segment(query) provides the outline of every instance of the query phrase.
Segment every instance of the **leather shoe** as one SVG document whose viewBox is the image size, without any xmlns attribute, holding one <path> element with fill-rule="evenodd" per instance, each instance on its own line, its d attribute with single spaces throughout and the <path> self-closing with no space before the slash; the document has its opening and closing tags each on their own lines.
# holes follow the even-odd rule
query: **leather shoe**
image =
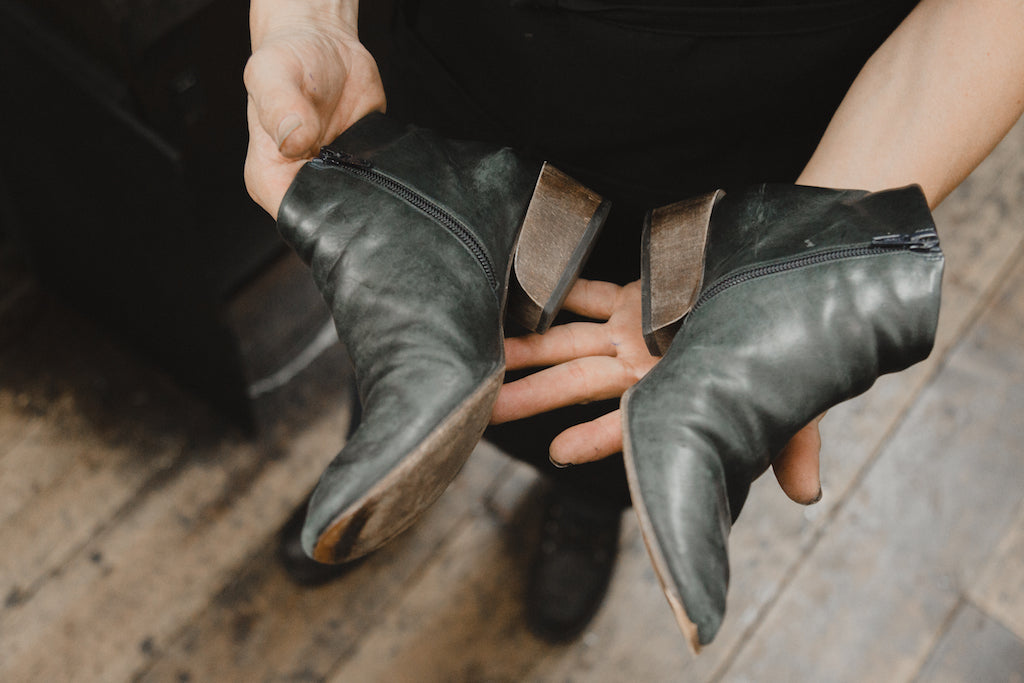
<svg viewBox="0 0 1024 683">
<path fill-rule="evenodd" d="M 658 349 L 669 336 L 652 334 L 679 321 L 665 357 L 623 396 L 624 455 L 632 498 L 652 561 L 678 622 L 696 651 L 715 637 L 724 614 L 729 573 L 726 540 L 751 485 L 798 430 L 829 408 L 868 389 L 879 375 L 899 371 L 927 357 L 933 345 L 938 314 L 943 257 L 925 198 L 917 187 L 873 193 L 770 184 L 723 197 L 720 193 L 650 213 L 645 231 L 643 276 L 650 281 L 649 345 Z M 659 283 L 671 282 L 678 273 L 665 272 L 681 236 L 690 269 L 681 288 L 659 300 Z"/>
<path fill-rule="evenodd" d="M 547 502 L 537 554 L 532 565 L 527 590 L 527 623 L 533 633 L 548 642 L 563 643 L 576 639 L 592 620 L 604 599 L 613 571 L 618 551 L 622 509 L 617 506 L 607 506 L 555 490 Z"/>
<path fill-rule="evenodd" d="M 312 496 L 301 541 L 306 552 L 320 562 L 343 562 L 370 552 L 412 524 L 453 479 L 482 435 L 502 382 L 504 363 L 502 327 L 512 270 L 515 274 L 510 312 L 529 329 L 543 332 L 565 298 L 607 213 L 609 203 L 550 166 L 528 161 L 506 148 L 444 139 L 428 130 L 399 124 L 381 114 L 372 114 L 355 124 L 301 169 L 280 205 L 278 227 L 283 237 L 306 262 L 333 315 L 340 338 L 350 354 L 363 409 L 362 423 L 326 470 Z"/>
</svg>

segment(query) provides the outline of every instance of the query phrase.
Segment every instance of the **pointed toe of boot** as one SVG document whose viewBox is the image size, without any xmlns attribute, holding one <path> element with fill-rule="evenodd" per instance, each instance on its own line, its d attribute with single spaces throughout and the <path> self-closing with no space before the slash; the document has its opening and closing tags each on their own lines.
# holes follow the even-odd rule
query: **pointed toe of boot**
<svg viewBox="0 0 1024 683">
<path fill-rule="evenodd" d="M 729 577 L 728 540 L 732 520 L 723 465 L 716 452 L 708 448 L 701 448 L 702 440 L 683 433 L 666 430 L 659 412 L 653 409 L 662 389 L 644 385 L 643 381 L 631 389 L 623 399 L 623 417 L 630 429 L 624 433 L 624 459 L 634 507 L 652 563 L 677 622 L 695 653 L 714 639 L 724 618 Z"/>
<path fill-rule="evenodd" d="M 364 411 L 364 419 L 357 431 L 324 472 L 311 500 L 302 534 L 303 547 L 310 556 L 321 562 L 338 563 L 362 556 L 376 549 L 412 525 L 421 513 L 439 497 L 458 473 L 484 432 L 503 377 L 503 368 L 497 364 L 488 375 L 471 382 L 468 377 L 458 385 L 448 382 L 447 391 L 417 392 L 410 397 L 416 404 L 377 406 L 371 403 Z M 443 415 L 438 406 L 452 406 Z"/>
</svg>

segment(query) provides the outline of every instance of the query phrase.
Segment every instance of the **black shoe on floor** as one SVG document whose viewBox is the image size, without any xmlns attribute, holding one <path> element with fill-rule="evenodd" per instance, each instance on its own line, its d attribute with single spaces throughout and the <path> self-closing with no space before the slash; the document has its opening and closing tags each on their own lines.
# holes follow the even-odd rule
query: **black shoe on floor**
<svg viewBox="0 0 1024 683">
<path fill-rule="evenodd" d="M 300 538 L 308 504 L 308 498 L 299 505 L 279 532 L 277 554 L 279 562 L 294 583 L 307 588 L 321 585 L 340 577 L 361 561 L 339 564 L 325 564 L 316 561 L 307 556 L 302 547 Z"/>
<path fill-rule="evenodd" d="M 607 590 L 618 552 L 622 507 L 600 505 L 580 498 L 555 492 L 548 500 L 540 536 L 539 548 L 530 573 L 526 599 L 526 618 L 531 631 L 540 638 L 553 643 L 564 643 L 576 639 L 585 629 L 599 609 Z"/>
</svg>

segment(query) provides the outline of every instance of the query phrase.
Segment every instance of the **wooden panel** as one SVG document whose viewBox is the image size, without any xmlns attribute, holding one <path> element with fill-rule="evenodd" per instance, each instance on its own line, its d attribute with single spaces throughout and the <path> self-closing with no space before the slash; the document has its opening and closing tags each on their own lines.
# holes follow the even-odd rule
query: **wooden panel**
<svg viewBox="0 0 1024 683">
<path fill-rule="evenodd" d="M 0 390 L 0 441 L 9 445 L 0 456 L 0 548 L 0 594 L 10 602 L 26 600 L 39 582 L 61 567 L 149 481 L 174 463 L 189 435 L 182 428 L 205 429 L 195 404 L 161 382 L 156 374 L 127 358 L 94 328 L 74 314 L 42 297 L 34 300 L 41 306 L 32 324 L 0 358 L 5 369 Z"/>
<path fill-rule="evenodd" d="M 40 309 L 46 307 L 49 302 L 41 296 L 36 288 L 26 283 L 24 287 L 18 286 L 14 291 L 0 292 L 0 465 L 9 451 L 39 428 L 42 418 L 52 412 L 55 407 L 53 400 L 40 400 L 43 394 L 37 382 L 27 386 L 24 378 L 25 366 L 34 367 L 32 361 L 17 352 L 20 346 L 38 325 L 38 321 L 42 314 Z M 4 266 L 0 262 L 0 276 Z"/>
<path fill-rule="evenodd" d="M 39 438 L 39 432 L 44 429 L 46 421 L 42 416 L 26 414 L 15 407 L 18 398 L 6 392 L 0 392 L 0 459 L 0 524 L 24 505 L 25 501 L 40 490 L 55 477 L 61 466 L 49 467 L 47 462 L 39 462 L 37 458 L 24 455 L 34 449 L 24 446 L 25 442 Z"/>
<path fill-rule="evenodd" d="M 196 681 L 323 680 L 339 662 L 353 655 L 365 635 L 383 624 L 391 608 L 434 560 L 439 547 L 482 512 L 479 504 L 484 493 L 493 487 L 508 465 L 506 458 L 484 444 L 476 451 L 453 484 L 417 525 L 398 539 L 355 565 L 342 577 L 320 588 L 308 589 L 293 586 L 273 557 L 275 541 L 251 558 L 245 571 L 178 635 L 142 679 L 146 681 L 189 680 Z"/>
<path fill-rule="evenodd" d="M 924 392 L 814 551 L 806 558 L 753 638 L 745 646 L 727 675 L 775 680 L 826 680 L 840 671 L 849 680 L 903 680 L 915 674 L 966 586 L 976 580 L 985 558 L 991 553 L 1021 501 L 1024 465 L 1019 446 L 1024 437 L 1024 355 L 1019 341 L 1024 337 L 1024 256 L 1018 253 L 1012 277 L 969 335 L 950 356 L 945 367 Z M 803 650 L 813 656 L 793 656 Z"/>
<path fill-rule="evenodd" d="M 44 581 L 29 594 L 19 594 L 0 610 L 1 678 L 5 680 L 124 680 L 149 662 L 214 597 L 241 562 L 267 543 L 269 537 L 307 492 L 345 437 L 348 413 L 338 388 L 324 388 L 336 381 L 340 361 L 328 354 L 310 370 L 310 387 L 322 382 L 316 397 L 299 396 L 295 404 L 308 412 L 301 421 L 268 426 L 260 441 L 245 441 L 216 421 L 188 415 L 189 402 L 157 401 L 150 407 L 154 419 L 119 432 L 117 422 L 131 423 L 132 407 L 98 404 L 83 397 L 77 403 L 79 410 L 100 412 L 112 425 L 94 425 L 88 467 L 59 480 L 55 488 L 25 510 L 34 523 L 3 526 L 17 544 L 4 550 L 27 572 L 26 558 L 46 554 Z M 180 459 L 174 469 L 154 479 L 145 474 L 161 468 L 168 451 Z M 133 477 L 140 471 L 144 486 Z"/>
<path fill-rule="evenodd" d="M 8 455 L 0 464 L 3 498 L 0 502 L 0 546 L 8 550 L 0 555 L 0 593 L 10 601 L 27 599 L 37 586 L 73 556 L 130 501 L 147 482 L 174 464 L 184 439 L 171 440 L 149 449 L 147 457 L 141 459 L 139 447 L 147 442 L 138 437 L 129 445 L 113 446 L 74 420 L 63 420 L 56 423 L 50 422 Z"/>
<path fill-rule="evenodd" d="M 447 541 L 420 576 L 408 584 L 399 602 L 392 605 L 382 620 L 372 625 L 352 657 L 342 662 L 329 680 L 335 683 L 350 681 L 432 681 L 519 680 L 553 647 L 534 638 L 523 627 L 523 578 L 529 553 L 511 551 L 503 526 L 504 514 L 476 514 Z M 537 475 L 521 465 L 504 477 L 496 497 L 503 502 L 499 509 L 517 508 L 510 497 L 529 501 L 529 485 Z"/>
<path fill-rule="evenodd" d="M 1004 627 L 971 604 L 966 602 L 958 611 L 948 631 L 942 638 L 929 660 L 918 676 L 916 680 L 928 683 L 962 683 L 968 681 L 984 681 L 1006 683 L 1024 683 L 1024 642 Z"/>
<path fill-rule="evenodd" d="M 685 674 L 692 667 L 694 658 L 680 633 L 651 565 L 634 516 L 629 512 L 624 526 L 621 555 L 604 605 L 579 642 L 572 648 L 556 651 L 540 662 L 529 678 L 538 681 L 586 681 L 590 683 L 617 683 L 623 681 L 651 681 L 690 680 Z"/>
<path fill-rule="evenodd" d="M 982 576 L 971 588 L 970 596 L 980 607 L 1014 632 L 1019 639 L 1024 640 L 1024 503 L 1022 503 L 1015 518 L 1010 524 L 1002 540 L 990 559 Z"/>
</svg>

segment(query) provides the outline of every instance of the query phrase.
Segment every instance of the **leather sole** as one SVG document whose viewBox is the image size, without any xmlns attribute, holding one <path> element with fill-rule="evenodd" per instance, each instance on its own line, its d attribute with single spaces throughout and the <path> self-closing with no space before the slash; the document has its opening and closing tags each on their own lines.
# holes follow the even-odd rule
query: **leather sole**
<svg viewBox="0 0 1024 683">
<path fill-rule="evenodd" d="M 339 514 L 319 536 L 313 556 L 318 562 L 336 563 L 367 554 L 384 544 L 412 525 L 419 515 L 441 495 L 460 470 L 488 424 L 493 405 L 502 384 L 504 371 L 503 367 L 491 375 L 387 475 L 376 483 L 366 495 Z"/>
<path fill-rule="evenodd" d="M 627 420 L 630 390 L 623 395 L 621 402 L 621 413 L 623 417 L 623 458 L 634 510 L 640 526 L 642 538 L 650 556 L 653 568 L 678 625 L 694 653 L 699 654 L 702 648 L 697 626 L 687 613 L 681 597 L 675 587 L 668 564 L 656 541 L 657 537 L 651 520 L 647 512 L 646 504 L 636 471 Z"/>
</svg>

